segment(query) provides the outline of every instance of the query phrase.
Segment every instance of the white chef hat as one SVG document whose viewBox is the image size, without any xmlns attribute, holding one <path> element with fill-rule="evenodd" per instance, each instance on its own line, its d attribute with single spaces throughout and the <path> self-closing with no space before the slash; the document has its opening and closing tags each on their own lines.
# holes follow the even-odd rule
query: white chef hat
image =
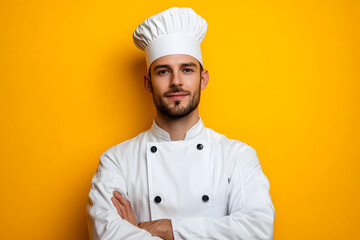
<svg viewBox="0 0 360 240">
<path fill-rule="evenodd" d="M 140 50 L 144 50 L 146 54 L 147 69 L 149 69 L 153 61 L 163 56 L 175 54 L 184 54 L 189 55 L 195 58 L 203 65 L 200 44 L 205 36 L 207 28 L 207 22 L 192 9 L 190 8 L 183 8 L 173 7 L 162 12 L 147 19 L 137 27 L 133 34 L 133 39 L 135 44 Z"/>
</svg>

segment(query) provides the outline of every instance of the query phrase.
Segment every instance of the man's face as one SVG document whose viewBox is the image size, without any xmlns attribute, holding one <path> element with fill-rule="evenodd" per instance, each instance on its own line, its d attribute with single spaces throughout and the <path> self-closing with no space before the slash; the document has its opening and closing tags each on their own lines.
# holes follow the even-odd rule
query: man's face
<svg viewBox="0 0 360 240">
<path fill-rule="evenodd" d="M 200 91 L 205 88 L 208 78 L 208 74 L 206 70 L 201 72 L 200 64 L 194 57 L 187 55 L 182 55 L 179 54 L 175 55 L 170 55 L 162 57 L 154 61 L 150 67 L 151 79 L 146 78 L 148 85 L 144 84 L 148 91 L 151 91 L 153 95 L 153 100 L 156 107 L 159 112 L 171 118 L 180 118 L 186 116 L 198 107 L 200 99 Z"/>
</svg>

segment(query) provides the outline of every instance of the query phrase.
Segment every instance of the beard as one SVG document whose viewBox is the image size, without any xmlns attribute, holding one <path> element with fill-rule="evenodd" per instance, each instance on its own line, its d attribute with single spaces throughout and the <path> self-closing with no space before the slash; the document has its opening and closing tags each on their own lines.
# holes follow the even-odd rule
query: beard
<svg viewBox="0 0 360 240">
<path fill-rule="evenodd" d="M 201 90 L 199 85 L 199 89 L 192 94 L 188 91 L 185 91 L 180 87 L 175 88 L 170 91 L 165 93 L 162 97 L 153 93 L 153 101 L 158 111 L 164 115 L 172 119 L 176 119 L 184 117 L 188 115 L 197 108 L 200 100 L 200 94 Z M 189 95 L 190 96 L 190 100 L 187 106 L 181 106 L 181 101 L 180 100 L 176 101 L 174 101 L 174 105 L 175 106 L 171 107 L 165 103 L 164 98 L 167 94 L 175 93 L 179 93 L 180 92 L 185 93 Z"/>
</svg>

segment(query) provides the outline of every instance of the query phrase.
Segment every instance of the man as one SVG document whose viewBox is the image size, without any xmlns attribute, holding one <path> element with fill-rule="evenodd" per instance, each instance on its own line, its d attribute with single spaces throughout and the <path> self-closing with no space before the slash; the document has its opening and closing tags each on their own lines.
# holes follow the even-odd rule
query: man
<svg viewBox="0 0 360 240">
<path fill-rule="evenodd" d="M 148 70 L 148 75 L 143 79 L 146 90 L 152 94 L 157 111 L 152 128 L 134 138 L 113 147 L 102 154 L 98 169 L 94 176 L 89 196 L 88 206 L 90 234 L 94 239 L 273 239 L 274 210 L 269 193 L 269 182 L 263 173 L 254 149 L 242 142 L 230 139 L 205 127 L 197 112 L 201 90 L 205 89 L 209 79 L 208 71 L 203 68 L 200 45 L 206 33 L 207 22 L 189 8 L 171 8 L 147 19 L 134 31 L 134 42 L 140 49 L 145 50 Z"/>
</svg>

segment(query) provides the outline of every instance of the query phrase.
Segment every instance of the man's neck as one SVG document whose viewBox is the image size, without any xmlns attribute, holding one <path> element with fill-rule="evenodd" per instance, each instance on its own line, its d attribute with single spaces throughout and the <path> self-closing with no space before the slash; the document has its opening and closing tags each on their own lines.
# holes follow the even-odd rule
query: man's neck
<svg viewBox="0 0 360 240">
<path fill-rule="evenodd" d="M 164 115 L 159 112 L 157 112 L 156 121 L 157 125 L 168 133 L 170 136 L 171 141 L 175 141 L 184 140 L 187 131 L 193 127 L 199 120 L 198 108 L 195 109 L 195 110 L 188 115 L 184 117 L 175 119 Z"/>
</svg>

